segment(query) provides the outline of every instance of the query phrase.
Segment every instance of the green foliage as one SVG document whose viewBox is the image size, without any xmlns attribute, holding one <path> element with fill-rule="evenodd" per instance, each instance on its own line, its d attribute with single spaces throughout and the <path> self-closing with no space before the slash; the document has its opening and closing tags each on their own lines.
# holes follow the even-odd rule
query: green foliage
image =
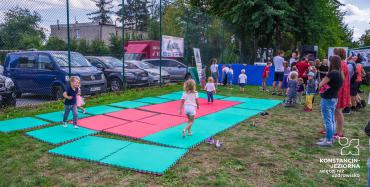
<svg viewBox="0 0 370 187">
<path fill-rule="evenodd" d="M 122 38 L 114 35 L 111 35 L 110 39 L 110 43 L 109 47 L 110 51 L 113 56 L 118 58 L 122 58 L 122 53 L 123 49 Z"/>
<path fill-rule="evenodd" d="M 360 37 L 359 42 L 360 46 L 364 47 L 366 46 L 370 46 L 370 29 L 368 30 L 366 30 L 364 34 Z"/>
<path fill-rule="evenodd" d="M 233 32 L 240 43 L 239 49 L 240 53 L 240 61 L 252 63 L 255 53 L 257 47 L 263 47 L 287 50 L 294 50 L 300 46 L 294 46 L 298 43 L 306 45 L 318 45 L 321 52 L 321 56 L 326 56 L 327 49 L 331 46 L 345 46 L 352 47 L 352 32 L 343 21 L 343 12 L 339 10 L 340 4 L 335 0 L 316 0 L 309 3 L 305 0 L 246 0 L 242 3 L 238 0 L 188 0 L 193 7 L 202 7 L 203 11 L 219 17 L 229 23 L 228 31 Z"/>
<path fill-rule="evenodd" d="M 90 52 L 91 51 L 90 48 L 89 42 L 85 39 L 80 39 L 79 42 L 77 49 L 77 51 L 84 55 L 88 55 Z"/>
<path fill-rule="evenodd" d="M 114 1 L 112 0 L 90 0 L 94 2 L 98 9 L 97 11 L 87 14 L 89 16 L 93 16 L 89 18 L 89 19 L 93 21 L 93 22 L 105 24 L 111 24 L 112 22 L 110 15 L 114 13 L 111 9 L 113 8 L 112 2 Z"/>
<path fill-rule="evenodd" d="M 90 53 L 94 55 L 99 56 L 108 55 L 109 53 L 109 49 L 103 41 L 98 40 L 94 40 L 91 42 L 90 49 L 91 49 Z"/>
<path fill-rule="evenodd" d="M 67 43 L 60 39 L 56 37 L 50 37 L 43 48 L 49 50 L 55 50 L 57 51 L 66 50 L 67 46 Z"/>
<path fill-rule="evenodd" d="M 149 12 L 147 8 L 147 1 L 145 0 L 132 0 L 127 2 L 122 8 L 122 3 L 118 5 L 121 7 L 120 10 L 116 13 L 119 17 L 122 22 L 122 17 L 124 17 L 125 28 L 138 31 L 143 31 L 148 27 L 149 19 Z"/>
<path fill-rule="evenodd" d="M 25 8 L 16 7 L 9 10 L 5 13 L 4 23 L 0 24 L 0 49 L 22 49 L 37 48 L 41 46 L 42 41 L 45 37 L 44 30 L 40 26 L 41 18 L 40 14 L 36 12 L 32 12 Z"/>
</svg>

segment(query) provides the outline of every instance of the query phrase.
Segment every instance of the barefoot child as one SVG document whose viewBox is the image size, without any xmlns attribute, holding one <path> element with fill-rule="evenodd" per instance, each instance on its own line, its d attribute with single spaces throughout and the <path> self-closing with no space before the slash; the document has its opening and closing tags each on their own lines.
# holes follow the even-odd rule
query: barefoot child
<svg viewBox="0 0 370 187">
<path fill-rule="evenodd" d="M 70 111 L 72 111 L 73 117 L 73 122 L 74 128 L 78 128 L 77 123 L 78 114 L 77 109 L 77 101 L 76 103 L 78 93 L 81 91 L 79 91 L 80 83 L 80 79 L 77 77 L 72 76 L 70 79 L 70 85 L 67 89 L 63 94 L 63 96 L 65 99 L 64 103 L 64 107 L 65 111 L 64 110 L 63 125 L 65 127 L 67 127 L 67 122 Z"/>
<path fill-rule="evenodd" d="M 194 80 L 190 79 L 184 83 L 184 91 L 181 100 L 181 104 L 179 109 L 179 113 L 182 114 L 182 108 L 184 108 L 184 112 L 186 115 L 188 119 L 188 124 L 184 130 L 182 132 L 182 136 L 185 137 L 186 133 L 186 131 L 188 131 L 188 135 L 189 137 L 192 133 L 191 132 L 191 127 L 194 122 L 194 117 L 196 113 L 196 109 L 199 109 L 199 105 L 198 98 L 199 98 L 198 93 L 196 90 L 196 88 Z"/>
<path fill-rule="evenodd" d="M 245 73 L 245 69 L 243 69 L 242 68 L 241 73 L 238 78 L 239 85 L 240 87 L 240 92 L 244 92 L 244 88 L 247 82 L 247 75 Z"/>
</svg>

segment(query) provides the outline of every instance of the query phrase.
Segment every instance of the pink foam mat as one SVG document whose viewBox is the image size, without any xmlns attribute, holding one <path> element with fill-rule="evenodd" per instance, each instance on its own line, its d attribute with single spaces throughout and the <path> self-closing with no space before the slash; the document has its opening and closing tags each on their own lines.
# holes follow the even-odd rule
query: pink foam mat
<svg viewBox="0 0 370 187">
<path fill-rule="evenodd" d="M 94 130 L 96 130 L 100 131 L 104 129 L 110 128 L 124 124 L 129 122 L 129 121 L 103 115 L 99 115 L 95 116 L 81 119 L 78 120 L 78 124 L 79 126 Z"/>
<path fill-rule="evenodd" d="M 196 117 L 200 117 L 209 114 L 225 109 L 231 107 L 240 103 L 241 102 L 228 101 L 218 100 L 214 100 L 213 104 L 208 104 L 207 99 L 205 99 L 199 98 L 200 107 L 196 112 Z M 179 114 L 180 100 L 176 101 L 174 101 L 165 103 L 146 106 L 140 107 L 140 109 L 156 112 L 166 114 L 180 116 L 186 116 L 183 114 L 181 115 Z"/>
<path fill-rule="evenodd" d="M 133 121 L 149 117 L 155 115 L 157 115 L 157 113 L 156 113 L 145 111 L 134 109 L 127 109 L 123 110 L 111 113 L 105 114 L 112 117 L 114 117 L 125 120 Z"/>
<path fill-rule="evenodd" d="M 164 114 L 160 114 L 158 115 L 157 115 L 139 120 L 141 122 L 148 123 L 153 125 L 157 127 L 159 127 L 163 130 L 168 128 L 171 127 L 187 122 L 187 118 L 178 116 Z"/>
<path fill-rule="evenodd" d="M 130 137 L 135 138 L 142 138 L 148 135 L 158 132 L 162 130 L 162 128 L 146 123 L 134 121 L 126 124 L 108 129 L 104 130 L 104 132 L 110 133 L 118 135 Z"/>
</svg>

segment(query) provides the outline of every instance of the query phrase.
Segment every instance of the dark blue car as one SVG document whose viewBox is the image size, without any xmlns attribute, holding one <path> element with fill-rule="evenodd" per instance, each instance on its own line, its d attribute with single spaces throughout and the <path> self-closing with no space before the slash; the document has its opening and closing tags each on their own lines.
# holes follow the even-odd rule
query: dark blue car
<svg viewBox="0 0 370 187">
<path fill-rule="evenodd" d="M 15 82 L 17 96 L 20 97 L 22 93 L 30 93 L 44 95 L 49 95 L 56 99 L 61 99 L 64 91 L 67 88 L 69 79 L 68 54 L 66 51 L 29 51 L 25 52 L 16 52 L 7 54 L 4 65 L 4 75 L 9 77 Z M 105 77 L 103 73 L 95 67 L 91 65 L 87 59 L 79 53 L 71 52 L 71 75 L 80 77 L 81 83 L 81 93 L 84 95 L 90 95 L 98 93 L 105 92 L 107 88 Z"/>
</svg>

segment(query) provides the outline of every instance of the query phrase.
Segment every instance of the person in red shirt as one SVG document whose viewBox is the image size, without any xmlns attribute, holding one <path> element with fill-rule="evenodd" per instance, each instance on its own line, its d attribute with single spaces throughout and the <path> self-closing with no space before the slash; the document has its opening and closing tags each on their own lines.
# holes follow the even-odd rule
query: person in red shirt
<svg viewBox="0 0 370 187">
<path fill-rule="evenodd" d="M 264 69 L 262 75 L 262 91 L 266 91 L 266 82 L 269 75 L 270 70 L 268 69 L 270 68 L 272 64 L 271 61 L 268 61 L 267 64 Z"/>
<path fill-rule="evenodd" d="M 350 83 L 349 72 L 347 64 L 345 60 L 346 58 L 346 51 L 342 48 L 335 48 L 334 50 L 334 54 L 340 56 L 342 60 L 341 69 L 342 67 L 342 73 L 344 77 L 343 85 L 342 86 L 338 93 L 338 101 L 335 112 L 335 118 L 337 127 L 336 132 L 334 136 L 337 139 L 344 136 L 344 122 L 343 109 L 347 107 L 350 107 Z"/>
<path fill-rule="evenodd" d="M 307 58 L 304 58 L 296 64 L 296 66 L 298 70 L 298 77 L 303 79 L 305 84 L 306 84 L 308 76 L 307 75 L 308 70 L 310 66 L 309 62 L 308 62 Z"/>
</svg>

